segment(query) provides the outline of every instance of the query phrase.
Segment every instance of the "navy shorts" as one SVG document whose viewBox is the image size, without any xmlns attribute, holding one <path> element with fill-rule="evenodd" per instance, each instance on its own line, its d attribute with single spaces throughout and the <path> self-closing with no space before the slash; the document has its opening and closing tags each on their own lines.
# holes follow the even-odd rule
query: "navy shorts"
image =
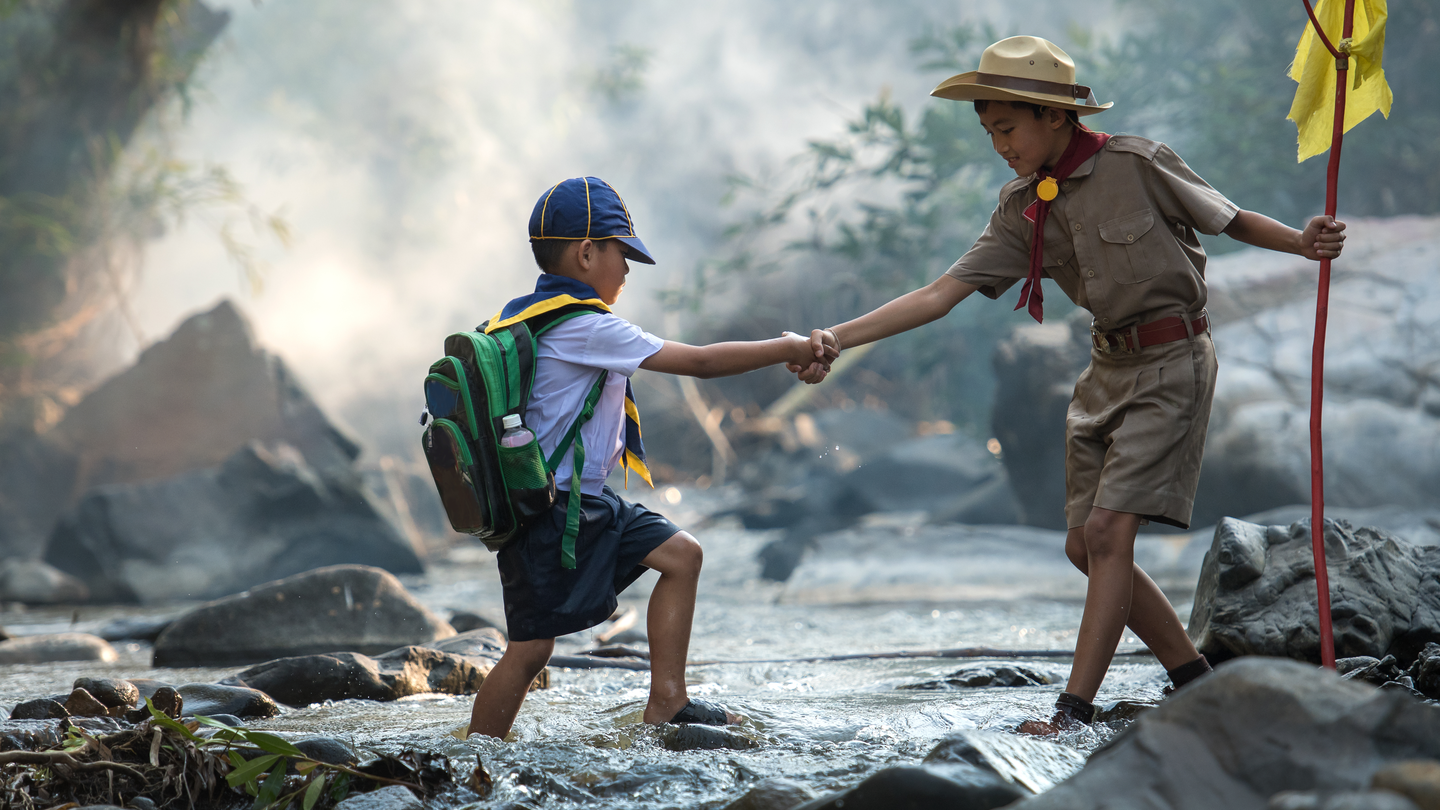
<svg viewBox="0 0 1440 810">
<path fill-rule="evenodd" d="M 508 633 L 512 641 L 547 639 L 578 632 L 602 623 L 612 615 L 618 604 L 617 596 L 647 570 L 640 561 L 680 530 L 671 521 L 639 504 L 625 502 L 607 485 L 600 496 L 582 495 L 581 524 L 575 546 L 577 565 L 575 569 L 561 568 L 561 543 L 565 526 L 568 493 L 562 490 L 552 511 L 532 522 L 524 533 L 499 550 L 498 564 L 503 590 Z"/>
</svg>

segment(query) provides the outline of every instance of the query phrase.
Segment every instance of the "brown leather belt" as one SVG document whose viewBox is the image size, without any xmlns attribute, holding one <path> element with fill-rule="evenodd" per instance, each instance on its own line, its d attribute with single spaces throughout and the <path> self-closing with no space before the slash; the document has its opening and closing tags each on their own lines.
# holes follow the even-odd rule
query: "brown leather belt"
<svg viewBox="0 0 1440 810">
<path fill-rule="evenodd" d="M 1206 332 L 1209 328 L 1208 315 L 1203 310 L 1199 317 L 1190 322 L 1191 330 L 1187 331 L 1185 322 L 1180 316 L 1172 316 L 1123 330 L 1101 331 L 1092 326 L 1091 331 L 1092 343 L 1097 350 L 1106 354 L 1118 353 L 1133 354 L 1145 347 L 1173 342 Z"/>
</svg>

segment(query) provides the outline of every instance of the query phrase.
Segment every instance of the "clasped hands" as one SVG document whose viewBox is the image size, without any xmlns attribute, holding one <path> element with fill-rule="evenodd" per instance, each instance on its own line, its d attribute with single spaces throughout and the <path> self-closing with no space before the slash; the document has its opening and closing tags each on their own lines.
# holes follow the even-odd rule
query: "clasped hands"
<svg viewBox="0 0 1440 810">
<path fill-rule="evenodd" d="M 832 363 L 838 358 L 841 348 L 838 338 L 833 329 L 817 329 L 812 331 L 808 340 L 798 334 L 787 332 L 783 337 L 795 339 L 798 357 L 786 364 L 787 370 L 797 375 L 800 381 L 810 384 L 820 383 L 829 372 Z"/>
</svg>

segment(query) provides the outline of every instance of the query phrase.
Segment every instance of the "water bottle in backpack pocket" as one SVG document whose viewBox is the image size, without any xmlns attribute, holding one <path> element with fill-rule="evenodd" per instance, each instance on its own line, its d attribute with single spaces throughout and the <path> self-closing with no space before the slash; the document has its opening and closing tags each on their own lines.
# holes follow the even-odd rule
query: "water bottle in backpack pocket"
<svg viewBox="0 0 1440 810">
<path fill-rule="evenodd" d="M 537 439 L 533 433 L 523 425 L 519 414 L 509 414 L 501 420 L 504 431 L 500 438 L 498 450 L 500 465 L 508 490 L 511 503 L 519 520 L 523 524 L 549 510 L 556 500 L 557 490 L 553 474 L 548 469 Z"/>
</svg>

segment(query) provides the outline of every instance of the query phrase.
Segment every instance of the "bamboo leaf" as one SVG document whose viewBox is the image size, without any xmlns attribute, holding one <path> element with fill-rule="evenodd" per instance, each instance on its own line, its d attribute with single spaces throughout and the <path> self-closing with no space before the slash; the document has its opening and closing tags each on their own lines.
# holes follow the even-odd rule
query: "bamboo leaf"
<svg viewBox="0 0 1440 810">
<path fill-rule="evenodd" d="M 273 734 L 256 731 L 245 731 L 243 735 L 246 740 L 265 751 L 289 757 L 305 757 L 306 755 L 299 749 L 289 742 Z"/>
<path fill-rule="evenodd" d="M 306 760 L 295 763 L 295 767 L 298 773 L 304 775 L 318 767 L 321 763 L 314 761 Z"/>
<path fill-rule="evenodd" d="M 269 754 L 249 761 L 226 776 L 227 782 L 232 788 L 255 780 L 259 774 L 270 768 L 278 761 L 282 759 L 281 755 Z M 283 773 L 283 768 L 278 769 Z"/>
<path fill-rule="evenodd" d="M 306 788 L 302 802 L 302 810 L 312 810 L 322 794 L 326 779 L 323 774 L 316 776 Z"/>
<path fill-rule="evenodd" d="M 185 726 L 156 708 L 150 698 L 146 698 L 145 702 L 154 723 L 175 732 L 192 741 L 201 742 L 202 738 L 198 737 Z"/>
<path fill-rule="evenodd" d="M 273 769 L 262 786 L 252 806 L 252 810 L 261 810 L 276 804 L 280 794 L 284 787 L 285 769 L 282 763 Z"/>
</svg>

